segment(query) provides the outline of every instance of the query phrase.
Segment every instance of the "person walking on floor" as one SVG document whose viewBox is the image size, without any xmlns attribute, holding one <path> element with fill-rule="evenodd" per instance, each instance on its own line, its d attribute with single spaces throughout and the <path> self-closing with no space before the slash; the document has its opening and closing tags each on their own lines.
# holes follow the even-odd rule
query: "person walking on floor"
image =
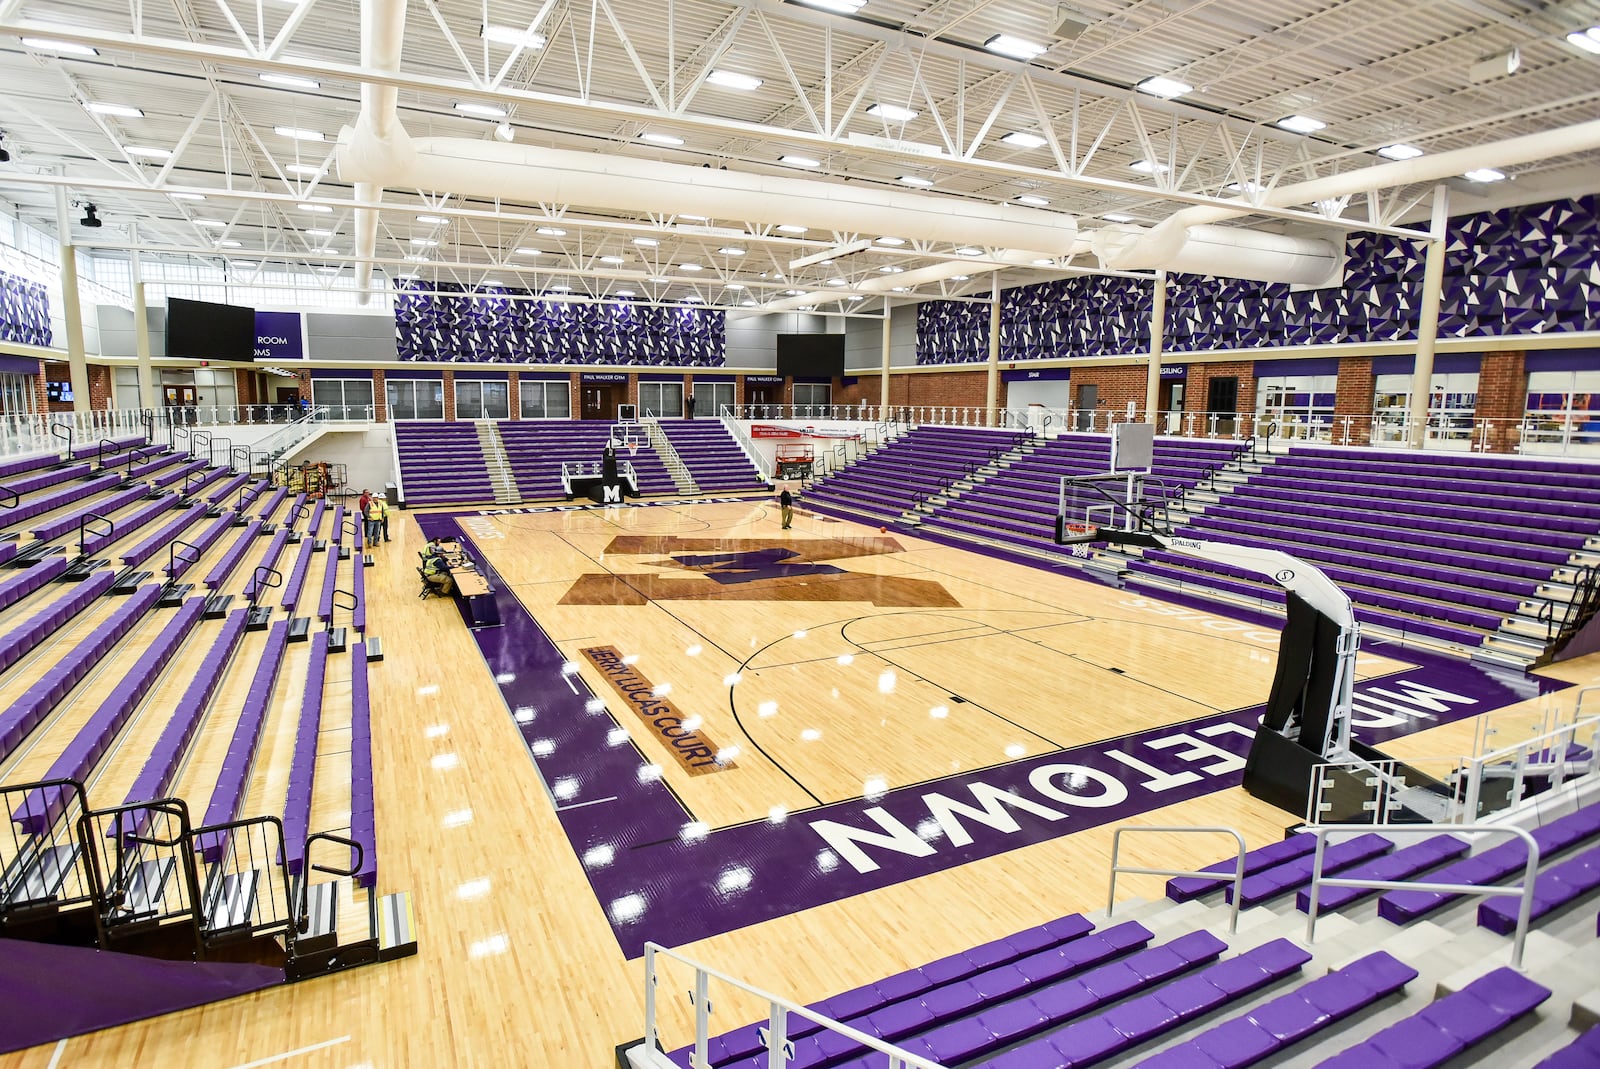
<svg viewBox="0 0 1600 1069">
<path fill-rule="evenodd" d="M 789 490 L 786 488 L 781 491 L 779 499 L 782 529 L 786 530 L 791 528 L 793 516 L 793 498 Z"/>
</svg>

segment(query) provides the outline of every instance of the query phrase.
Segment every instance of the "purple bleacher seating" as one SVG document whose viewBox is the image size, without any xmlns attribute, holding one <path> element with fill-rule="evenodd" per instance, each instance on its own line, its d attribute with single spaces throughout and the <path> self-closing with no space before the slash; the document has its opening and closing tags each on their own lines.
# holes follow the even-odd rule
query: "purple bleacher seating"
<svg viewBox="0 0 1600 1069">
<path fill-rule="evenodd" d="M 153 487 L 160 490 L 169 487 L 182 490 L 183 481 L 191 474 L 205 470 L 208 466 L 205 461 L 189 460 L 184 460 L 179 466 L 159 474 L 150 480 Z"/>
<path fill-rule="evenodd" d="M 314 549 L 314 543 L 310 537 L 305 537 L 300 544 L 300 550 L 285 582 L 281 605 L 292 614 L 299 602 Z"/>
<path fill-rule="evenodd" d="M 719 420 L 662 420 L 658 425 L 689 472 L 699 489 L 704 492 L 761 489 L 766 485 L 750 458 L 724 425 Z"/>
<path fill-rule="evenodd" d="M 62 463 L 62 458 L 59 452 L 49 452 L 6 461 L 0 464 L 0 478 L 5 478 L 54 466 Z"/>
<path fill-rule="evenodd" d="M 133 465 L 127 469 L 127 476 L 134 479 L 145 479 L 164 469 L 180 463 L 186 459 L 186 454 L 171 452 L 163 452 Z"/>
<path fill-rule="evenodd" d="M 325 565 L 322 585 L 318 601 L 317 616 L 322 622 L 331 624 L 334 610 L 334 595 L 337 583 L 338 563 L 337 553 L 330 550 Z"/>
<path fill-rule="evenodd" d="M 286 544 L 291 532 L 286 526 L 278 531 L 271 538 L 265 551 L 252 568 L 250 577 L 247 581 L 242 593 L 245 598 L 257 597 L 255 569 L 259 567 L 274 568 L 283 549 Z"/>
<path fill-rule="evenodd" d="M 186 601 L 142 654 L 119 686 L 101 705 L 59 755 L 43 779 L 85 779 L 106 752 L 200 618 L 204 608 L 204 599 L 196 597 Z M 49 787 L 32 793 L 12 818 L 32 834 L 43 834 L 64 810 L 67 799 L 60 787 Z"/>
<path fill-rule="evenodd" d="M 364 633 L 366 629 L 366 612 L 364 569 L 361 559 L 358 554 L 354 559 L 352 592 L 354 596 L 355 604 L 352 611 L 352 627 L 359 633 Z"/>
<path fill-rule="evenodd" d="M 125 515 L 114 519 L 114 529 L 109 535 L 97 534 L 88 534 L 84 541 L 83 551 L 84 555 L 91 555 L 138 530 L 157 518 L 171 511 L 178 503 L 178 497 L 167 495 L 145 504 Z"/>
<path fill-rule="evenodd" d="M 223 504 L 251 482 L 251 476 L 247 473 L 240 473 L 229 478 L 219 486 L 215 487 L 206 499 L 213 504 Z"/>
<path fill-rule="evenodd" d="M 1600 847 L 1593 847 L 1538 874 L 1535 880 L 1530 919 L 1536 920 L 1600 888 Z M 1480 903 L 1477 916 L 1479 925 L 1504 935 L 1515 932 L 1520 908 L 1520 899 L 1507 896 L 1486 899 Z"/>
<path fill-rule="evenodd" d="M 47 670 L 45 674 L 0 715 L 0 761 L 12 753 L 28 735 L 109 652 L 159 599 L 159 587 L 149 585 L 141 588 L 70 651 Z"/>
<path fill-rule="evenodd" d="M 228 475 L 228 469 L 224 466 L 209 467 L 203 465 L 203 469 L 200 479 L 189 481 L 179 487 L 191 497 L 198 496 L 201 492 L 214 483 Z"/>
<path fill-rule="evenodd" d="M 1239 1069 L 1287 1047 L 1403 988 L 1418 972 L 1380 950 L 1338 970 L 1315 979 L 1139 1063 L 1149 1069 Z"/>
<path fill-rule="evenodd" d="M 105 475 L 55 488 L 23 501 L 15 507 L 0 512 L 0 526 L 13 527 L 33 518 L 110 490 L 120 485 L 120 478 L 113 475 Z"/>
<path fill-rule="evenodd" d="M 141 486 L 100 497 L 87 503 L 83 509 L 71 512 L 56 519 L 35 525 L 31 532 L 38 539 L 49 540 L 71 532 L 76 533 L 82 520 L 88 517 L 91 513 L 106 516 L 144 498 L 148 491 Z M 91 540 L 92 533 L 87 532 L 86 544 Z"/>
<path fill-rule="evenodd" d="M 1244 856 L 1244 871 L 1247 876 L 1311 853 L 1315 847 L 1315 836 L 1305 833 L 1296 834 L 1248 852 Z M 1225 874 L 1214 879 L 1199 877 L 1173 877 L 1166 885 L 1166 896 L 1174 902 L 1185 902 L 1230 884 L 1238 863 L 1235 859 L 1228 859 L 1205 867 L 1201 871 Z"/>
<path fill-rule="evenodd" d="M 164 570 L 173 581 L 179 578 L 198 562 L 207 549 L 221 537 L 223 533 L 230 529 L 237 514 L 231 511 L 225 511 L 215 523 L 201 533 L 192 543 L 193 556 L 175 556 Z"/>
<path fill-rule="evenodd" d="M 326 500 L 322 498 L 316 498 L 306 528 L 307 537 L 315 538 L 319 537 L 321 524 L 326 511 Z"/>
<path fill-rule="evenodd" d="M 1037 1064 L 1067 1069 L 1092 1065 L 1262 988 L 1300 971 L 1312 955 L 1285 939 L 1278 939 L 1247 951 L 1233 959 L 1210 966 L 1123 1003 L 1098 1016 L 1081 1019 L 985 1063 L 983 1069 L 1026 1069 Z"/>
<path fill-rule="evenodd" d="M 29 475 L 9 480 L 2 489 L 9 490 L 19 495 L 26 494 L 82 478 L 91 474 L 92 466 L 85 463 L 68 465 L 37 472 Z"/>
<path fill-rule="evenodd" d="M 25 569 L 10 579 L 0 582 L 0 609 L 7 608 L 37 590 L 67 570 L 70 562 L 64 556 L 52 555 Z"/>
<path fill-rule="evenodd" d="M 1438 835 L 1346 869 L 1339 874 L 1339 879 L 1365 879 L 1387 882 L 1403 880 L 1460 857 L 1471 848 L 1468 842 L 1450 835 Z M 1325 887 L 1320 891 L 1318 907 L 1320 912 L 1337 910 L 1375 893 L 1374 889 L 1354 887 Z M 1308 913 L 1310 905 L 1310 889 L 1302 889 L 1297 894 L 1297 909 Z"/>
<path fill-rule="evenodd" d="M 1600 1026 L 1594 1026 L 1584 1033 L 1571 1043 L 1538 1063 L 1535 1069 L 1593 1069 L 1600 1064 Z"/>
<path fill-rule="evenodd" d="M 16 556 L 19 550 L 19 543 L 14 539 L 0 541 L 0 565 Z"/>
<path fill-rule="evenodd" d="M 350 826 L 351 838 L 363 846 L 363 861 L 355 876 L 357 885 L 370 889 L 376 885 L 377 865 L 372 745 L 366 645 L 359 641 L 351 645 L 351 822 Z"/>
<path fill-rule="evenodd" d="M 116 447 L 119 451 L 127 448 L 147 445 L 149 440 L 143 435 L 126 435 L 107 439 L 108 447 Z M 71 450 L 71 455 L 74 459 L 78 459 L 99 456 L 102 445 L 101 439 L 93 442 L 75 447 Z"/>
<path fill-rule="evenodd" d="M 1527 852 L 1522 840 L 1505 842 L 1434 872 L 1426 878 L 1440 883 L 1485 885 L 1519 875 L 1527 864 Z M 1593 803 L 1531 831 L 1539 848 L 1541 862 L 1600 833 L 1600 803 Z M 1380 896 L 1378 915 L 1398 924 L 1407 924 L 1455 900 L 1461 896 L 1433 891 L 1394 890 Z"/>
<path fill-rule="evenodd" d="M 266 522 L 272 522 L 276 512 L 286 498 L 288 493 L 287 487 L 278 487 L 267 499 L 258 513 L 260 519 Z"/>
<path fill-rule="evenodd" d="M 205 826 L 224 824 L 237 818 L 248 786 L 249 775 L 260 739 L 287 643 L 288 620 L 280 620 L 272 626 L 253 678 L 203 820 Z M 208 863 L 220 860 L 229 838 L 223 833 L 209 833 L 196 838 L 197 851 Z"/>
<path fill-rule="evenodd" d="M 1314 855 L 1305 855 L 1248 876 L 1243 882 L 1241 890 L 1241 905 L 1250 908 L 1306 885 L 1311 881 Z M 1323 872 L 1329 875 L 1335 875 L 1350 867 L 1387 853 L 1392 847 L 1392 842 L 1380 835 L 1369 833 L 1324 847 Z M 1232 902 L 1232 886 L 1225 890 L 1225 900 Z"/>
<path fill-rule="evenodd" d="M 1093 926 L 1080 915 L 1073 914 L 955 954 L 815 1003 L 809 1008 L 840 1020 L 853 1019 L 897 1002 L 913 999 L 936 988 L 964 981 L 985 969 L 1012 964 L 1026 957 L 1045 954 L 1093 931 Z M 758 1022 L 713 1038 L 713 1063 L 718 1064 L 747 1057 L 764 1048 L 758 1033 L 765 1025 Z M 803 1018 L 790 1018 L 789 1039 L 800 1038 L 818 1031 L 821 1026 Z M 1125 938 L 1083 945 L 1103 947 L 1108 955 L 1120 952 Z M 1067 960 L 1078 961 L 1082 955 Z"/>
<path fill-rule="evenodd" d="M 329 539 L 334 545 L 342 544 L 346 532 L 345 528 L 346 510 L 343 503 L 335 506 Z"/>
<path fill-rule="evenodd" d="M 208 510 L 206 505 L 197 503 L 190 505 L 148 537 L 133 547 L 123 552 L 121 556 L 122 563 L 127 566 L 140 564 L 167 546 L 191 525 L 203 517 Z"/>
<path fill-rule="evenodd" d="M 207 588 L 213 590 L 222 585 L 247 553 L 263 526 L 262 521 L 256 519 L 240 530 L 234 542 L 205 578 L 204 583 Z"/>
<path fill-rule="evenodd" d="M 407 505 L 494 501 L 494 494 L 475 423 L 468 422 L 443 423 L 403 421 L 395 424 L 396 452 L 399 460 L 401 484 Z"/>
<path fill-rule="evenodd" d="M 247 610 L 239 609 L 230 613 L 159 736 L 134 783 L 125 797 L 124 805 L 163 798 L 172 784 L 182 759 L 245 633 L 247 621 Z M 149 818 L 144 813 L 135 813 L 129 819 L 130 832 L 141 830 Z"/>
<path fill-rule="evenodd" d="M 8 669 L 50 635 L 57 631 L 111 587 L 115 581 L 115 572 L 101 571 L 95 573 L 90 579 L 71 588 L 68 594 L 44 607 L 19 626 L 0 637 L 0 671 Z"/>
<path fill-rule="evenodd" d="M 1499 968 L 1477 979 L 1459 991 L 1438 999 L 1420 1012 L 1384 1028 L 1366 1040 L 1320 1063 L 1325 1069 L 1382 1069 L 1403 1066 L 1407 1069 L 1433 1069 L 1530 1012 L 1549 997 L 1552 992 L 1510 968 Z"/>
<path fill-rule="evenodd" d="M 565 493 L 561 480 L 562 463 L 592 463 L 599 460 L 605 443 L 612 433 L 614 425 L 608 422 L 567 420 L 537 421 L 499 421 L 497 427 L 511 471 L 521 495 L 526 499 L 563 497 Z M 640 494 L 668 494 L 677 492 L 677 487 L 660 458 L 644 438 L 642 427 L 636 433 L 641 445 L 636 452 L 620 451 L 618 460 L 633 463 Z M 483 492 L 490 501 L 494 497 L 484 472 Z M 408 480 L 407 493 L 410 499 L 413 484 Z"/>
<path fill-rule="evenodd" d="M 328 633 L 324 631 L 313 634 L 310 640 L 310 658 L 289 776 L 283 819 L 285 861 L 291 874 L 298 876 L 302 870 L 311 812 L 313 788 L 323 701 L 323 690 L 328 650 Z"/>
</svg>

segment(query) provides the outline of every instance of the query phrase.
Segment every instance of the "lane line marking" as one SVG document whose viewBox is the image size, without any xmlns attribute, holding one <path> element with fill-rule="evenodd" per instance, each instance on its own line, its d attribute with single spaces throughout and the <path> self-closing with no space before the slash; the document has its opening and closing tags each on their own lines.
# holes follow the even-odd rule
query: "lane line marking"
<svg viewBox="0 0 1600 1069">
<path fill-rule="evenodd" d="M 302 1047 L 232 1067 L 232 1069 L 253 1069 L 289 1059 L 300 1055 L 309 1053 L 350 1042 L 351 1034 L 345 1036 Z"/>
</svg>

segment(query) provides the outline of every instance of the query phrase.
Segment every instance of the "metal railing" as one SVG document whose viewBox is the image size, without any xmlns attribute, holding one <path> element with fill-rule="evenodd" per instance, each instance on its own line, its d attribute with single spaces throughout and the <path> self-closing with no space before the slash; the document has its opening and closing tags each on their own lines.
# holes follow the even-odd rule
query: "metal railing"
<svg viewBox="0 0 1600 1069">
<path fill-rule="evenodd" d="M 1479 812 L 1485 778 L 1509 779 L 1508 808 L 1513 811 L 1523 799 L 1529 779 L 1545 779 L 1547 783 L 1534 793 L 1545 794 L 1567 782 L 1593 773 L 1600 768 L 1600 715 L 1573 721 L 1503 747 L 1474 756 L 1466 762 L 1462 772 L 1465 791 L 1464 812 L 1473 820 Z M 1587 757 L 1574 754 L 1574 748 L 1587 752 Z"/>
<path fill-rule="evenodd" d="M 1519 896 L 1520 902 L 1510 961 L 1511 968 L 1521 969 L 1524 945 L 1531 916 L 1534 886 L 1539 864 L 1539 844 L 1526 829 L 1514 826 L 1471 824 L 1442 827 L 1434 825 L 1401 825 L 1313 825 L 1304 829 L 1316 836 L 1310 888 L 1305 941 L 1308 945 L 1313 943 L 1322 887 L 1412 891 L 1481 897 Z M 1507 835 L 1522 839 L 1527 848 L 1522 884 L 1518 885 L 1484 885 L 1326 877 L 1323 872 L 1327 836 L 1339 833 L 1358 834 L 1379 831 L 1384 835 L 1436 835 L 1446 830 L 1453 832 Z"/>
<path fill-rule="evenodd" d="M 644 952 L 645 980 L 645 1022 L 644 1047 L 648 1057 L 656 1058 L 664 1066 L 669 1064 L 656 1053 L 660 1045 L 657 1000 L 659 977 L 658 958 L 663 956 L 694 969 L 694 985 L 690 993 L 695 1015 L 694 1051 L 691 1065 L 709 1066 L 710 1015 L 712 1010 L 709 980 L 714 979 L 768 1003 L 769 1014 L 765 1037 L 768 1054 L 767 1065 L 773 1069 L 782 1069 L 792 1055 L 792 1047 L 787 1038 L 787 1023 L 790 1016 L 800 1017 L 866 1048 L 887 1055 L 888 1069 L 944 1069 L 941 1065 L 820 1014 L 805 1006 L 772 994 L 654 942 L 646 942 Z"/>
<path fill-rule="evenodd" d="M 1157 876 L 1214 879 L 1220 878 L 1218 872 L 1147 868 L 1121 865 L 1120 860 L 1121 838 L 1125 832 L 1138 833 L 1187 834 L 1225 834 L 1233 837 L 1237 845 L 1233 875 L 1229 931 L 1236 934 L 1241 902 L 1245 863 L 1246 845 L 1243 835 L 1234 828 L 1217 826 L 1192 826 L 1188 827 L 1164 826 L 1127 825 L 1116 828 L 1113 838 L 1110 875 L 1106 916 L 1108 920 L 1113 916 L 1116 900 L 1117 877 L 1122 873 Z"/>
</svg>

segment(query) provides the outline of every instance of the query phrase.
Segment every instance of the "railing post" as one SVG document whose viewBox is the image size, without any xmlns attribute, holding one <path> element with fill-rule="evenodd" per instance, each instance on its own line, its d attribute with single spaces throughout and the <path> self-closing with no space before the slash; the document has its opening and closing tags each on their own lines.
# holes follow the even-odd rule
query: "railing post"
<svg viewBox="0 0 1600 1069">
<path fill-rule="evenodd" d="M 656 1000 L 657 984 L 656 945 L 647 941 L 644 952 L 645 984 L 645 1028 L 644 1043 L 647 1050 L 653 1051 L 659 1047 Z"/>
<path fill-rule="evenodd" d="M 700 1067 L 710 1067 L 708 1053 L 710 1004 L 709 999 L 709 975 L 702 969 L 697 968 L 695 975 L 694 1002 L 695 1016 L 695 1032 L 693 1065 Z"/>
<path fill-rule="evenodd" d="M 1314 943 L 1316 922 L 1319 908 L 1322 872 L 1326 839 L 1324 831 L 1319 828 L 1314 830 L 1316 841 L 1309 894 L 1310 894 L 1305 940 L 1308 946 Z"/>
</svg>

